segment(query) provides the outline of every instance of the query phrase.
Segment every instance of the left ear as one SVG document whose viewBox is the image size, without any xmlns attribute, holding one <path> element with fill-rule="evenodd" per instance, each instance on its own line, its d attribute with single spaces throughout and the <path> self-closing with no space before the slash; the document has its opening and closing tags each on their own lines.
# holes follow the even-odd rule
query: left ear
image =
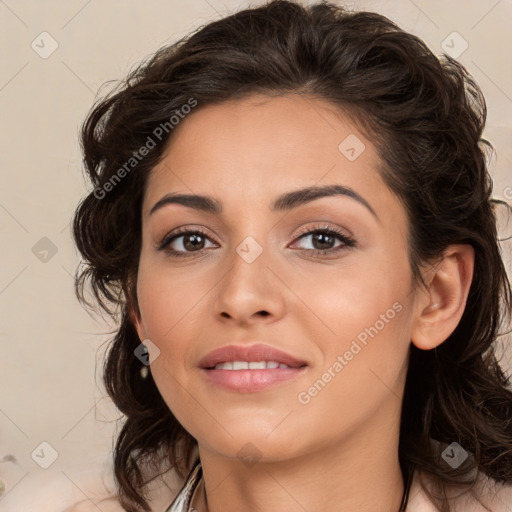
<svg viewBox="0 0 512 512">
<path fill-rule="evenodd" d="M 411 335 L 411 341 L 418 349 L 429 350 L 438 346 L 450 336 L 457 326 L 464 312 L 469 291 L 473 276 L 475 252 L 471 245 L 461 244 L 459 245 L 450 245 L 445 251 L 442 259 L 433 269 L 429 275 L 429 283 L 427 289 L 418 301 L 416 314 Z"/>
</svg>

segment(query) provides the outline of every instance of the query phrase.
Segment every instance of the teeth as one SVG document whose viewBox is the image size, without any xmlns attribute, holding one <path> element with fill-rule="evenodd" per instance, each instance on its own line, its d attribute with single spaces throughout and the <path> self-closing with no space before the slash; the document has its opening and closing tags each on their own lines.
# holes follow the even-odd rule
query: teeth
<svg viewBox="0 0 512 512">
<path fill-rule="evenodd" d="M 248 368 L 251 369 L 264 369 L 267 367 L 267 363 L 265 361 L 261 361 L 259 362 L 249 362 L 248 364 Z"/>
<path fill-rule="evenodd" d="M 220 363 L 215 366 L 215 369 L 228 370 L 235 370 L 258 369 L 267 369 L 286 368 L 290 368 L 286 364 L 275 362 L 277 361 L 261 361 L 257 362 L 237 361 L 229 362 Z"/>
</svg>

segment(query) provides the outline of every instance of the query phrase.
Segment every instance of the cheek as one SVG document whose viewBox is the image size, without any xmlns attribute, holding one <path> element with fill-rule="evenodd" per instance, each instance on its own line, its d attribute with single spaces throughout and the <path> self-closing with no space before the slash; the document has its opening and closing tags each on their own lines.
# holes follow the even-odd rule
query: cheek
<svg viewBox="0 0 512 512">
<path fill-rule="evenodd" d="M 191 278 L 184 269 L 179 272 L 166 270 L 165 265 L 145 265 L 141 258 L 137 286 L 137 296 L 142 319 L 146 330 L 147 337 L 161 343 L 166 343 L 176 337 L 176 332 L 185 329 L 198 321 L 201 303 L 208 291 L 208 284 L 197 278 Z"/>
<path fill-rule="evenodd" d="M 339 267 L 326 267 L 318 269 L 313 276 L 308 276 L 306 272 L 297 275 L 292 286 L 299 297 L 304 297 L 304 303 L 307 308 L 304 315 L 297 315 L 296 320 L 304 325 L 309 324 L 310 329 L 315 321 L 318 325 L 318 332 L 326 340 L 325 349 L 332 348 L 339 351 L 359 335 L 362 340 L 369 336 L 368 330 L 374 333 L 376 328 L 380 334 L 391 334 L 392 329 L 401 330 L 400 323 L 406 314 L 398 311 L 406 308 L 404 302 L 409 300 L 409 294 L 411 285 L 409 267 L 405 253 L 379 250 L 362 252 Z M 378 336 L 383 339 L 388 336 Z"/>
<path fill-rule="evenodd" d="M 400 395 L 405 379 L 409 346 L 410 317 L 411 309 L 407 300 L 399 300 L 392 303 L 390 308 L 386 308 L 386 301 L 381 302 L 383 307 L 372 303 L 374 314 L 367 311 L 363 303 L 359 309 L 353 305 L 344 312 L 339 312 L 338 316 L 343 319 L 337 323 L 339 336 L 335 342 L 324 346 L 324 360 L 322 365 L 315 370 L 296 396 L 294 402 L 300 404 L 295 409 L 300 415 L 303 431 L 324 431 L 327 436 L 319 436 L 318 442 L 326 441 L 334 431 L 343 437 L 371 421 L 377 410 L 382 407 L 391 407 L 390 414 Z M 377 428 L 391 428 L 391 425 L 381 425 Z"/>
<path fill-rule="evenodd" d="M 189 356 L 190 339 L 195 339 L 192 330 L 194 325 L 200 325 L 200 318 L 194 305 L 198 303 L 197 292 L 193 287 L 184 285 L 180 280 L 185 281 L 183 277 L 176 279 L 174 275 L 168 274 L 156 265 L 148 266 L 140 265 L 137 287 L 137 294 L 140 312 L 146 336 L 159 348 L 159 355 L 151 364 L 150 370 L 156 385 L 169 408 L 179 414 L 182 402 L 186 401 L 187 397 L 183 396 L 183 387 L 186 383 L 187 377 L 184 364 Z"/>
<path fill-rule="evenodd" d="M 188 386 L 189 371 L 194 363 L 191 357 L 191 350 L 197 337 L 204 329 L 206 319 L 205 310 L 208 298 L 207 294 L 213 285 L 201 276 L 190 277 L 186 270 L 169 270 L 166 265 L 148 261 L 142 255 L 139 270 L 137 284 L 137 295 L 141 317 L 146 335 L 158 348 L 160 353 L 151 365 L 151 372 L 156 384 L 169 407 L 173 408 L 187 398 L 182 386 Z"/>
<path fill-rule="evenodd" d="M 302 417 L 313 429 L 318 417 L 335 417 L 333 428 L 341 415 L 332 413 L 333 404 L 349 424 L 364 420 L 392 393 L 399 395 L 406 366 L 410 343 L 411 317 L 413 310 L 410 275 L 406 252 L 390 251 L 362 256 L 352 268 L 328 275 L 316 276 L 320 278 L 309 282 L 308 305 L 324 323 L 322 336 L 316 335 L 316 342 L 322 351 L 321 362 L 303 388 L 299 402 L 303 404 Z M 308 325 L 302 320 L 304 329 L 308 329 Z"/>
<path fill-rule="evenodd" d="M 333 293 L 330 300 L 321 305 L 321 316 L 330 333 L 328 336 L 317 337 L 316 342 L 323 353 L 323 359 L 315 374 L 318 378 L 324 372 L 329 371 L 344 375 L 344 379 L 338 379 L 338 383 L 345 389 L 368 387 L 368 383 L 375 382 L 376 376 L 372 375 L 372 371 L 386 382 L 393 382 L 403 365 L 410 342 L 411 320 L 411 307 L 406 288 L 392 285 L 389 281 L 385 286 L 381 283 L 362 283 L 353 277 L 356 282 L 352 283 L 347 279 L 347 287 L 355 286 L 351 288 L 351 293 Z M 336 362 L 340 363 L 333 368 Z"/>
</svg>

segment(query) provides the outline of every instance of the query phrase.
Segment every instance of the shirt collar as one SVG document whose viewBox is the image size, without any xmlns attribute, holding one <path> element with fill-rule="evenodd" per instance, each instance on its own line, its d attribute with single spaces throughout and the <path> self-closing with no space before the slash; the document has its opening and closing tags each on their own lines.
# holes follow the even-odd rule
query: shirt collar
<svg viewBox="0 0 512 512">
<path fill-rule="evenodd" d="M 181 490 L 169 507 L 164 512 L 188 512 L 191 510 L 190 506 L 195 491 L 202 477 L 202 467 L 199 459 L 193 467 L 188 476 Z"/>
</svg>

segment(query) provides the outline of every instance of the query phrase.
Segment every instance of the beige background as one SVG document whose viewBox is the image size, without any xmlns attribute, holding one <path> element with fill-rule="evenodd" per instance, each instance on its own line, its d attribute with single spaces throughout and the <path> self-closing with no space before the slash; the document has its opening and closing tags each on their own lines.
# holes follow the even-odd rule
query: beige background
<svg viewBox="0 0 512 512">
<path fill-rule="evenodd" d="M 0 194 L 1 257 L 0 274 L 0 330 L 2 353 L 0 360 L 0 478 L 5 484 L 3 504 L 20 503 L 52 476 L 67 482 L 80 497 L 80 465 L 92 464 L 109 455 L 115 414 L 104 395 L 96 365 L 109 326 L 85 313 L 74 297 L 72 276 L 80 260 L 71 240 L 69 221 L 76 205 L 87 189 L 81 174 L 77 131 L 103 82 L 121 78 L 143 57 L 203 24 L 242 7 L 262 3 L 231 0 L 153 0 L 149 2 L 120 0 L 22 0 L 0 0 L 0 139 L 3 145 L 0 154 L 1 183 Z M 405 29 L 421 36 L 438 55 L 444 42 L 460 52 L 467 42 L 468 47 L 458 58 L 477 79 L 488 101 L 489 115 L 486 135 L 498 152 L 492 168 L 496 198 L 512 200 L 512 62 L 511 0 L 434 1 L 418 0 L 344 2 L 355 9 L 375 10 L 388 16 Z M 502 244 L 507 263 L 511 267 L 511 243 Z M 53 448 L 59 456 L 47 470 L 38 466 L 51 461 Z M 502 229 L 512 236 L 512 223 Z M 53 490 L 54 495 L 60 494 L 64 503 L 64 491 Z M 59 47 L 48 57 L 53 44 Z"/>
</svg>

